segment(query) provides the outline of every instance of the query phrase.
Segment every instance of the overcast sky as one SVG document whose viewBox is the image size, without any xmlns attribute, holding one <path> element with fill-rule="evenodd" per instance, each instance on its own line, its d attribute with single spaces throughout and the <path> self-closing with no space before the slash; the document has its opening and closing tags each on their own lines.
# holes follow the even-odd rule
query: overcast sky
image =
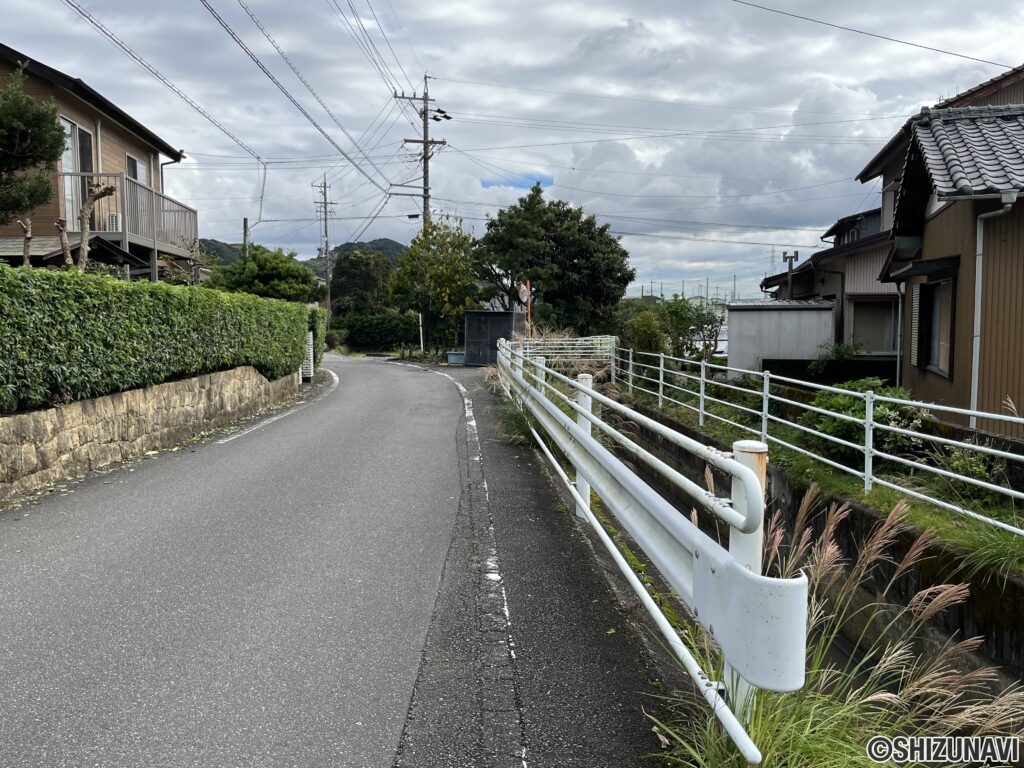
<svg viewBox="0 0 1024 768">
<path fill-rule="evenodd" d="M 372 222 L 390 184 L 420 184 L 419 147 L 401 143 L 422 133 L 417 109 L 392 97 L 393 90 L 422 94 L 424 72 L 430 76 L 430 97 L 452 120 L 431 123 L 431 137 L 448 141 L 429 163 L 434 217 L 453 216 L 479 235 L 488 216 L 519 198 L 538 179 L 548 195 L 580 206 L 621 235 L 639 279 L 628 291 L 687 292 L 731 293 L 735 276 L 740 295 L 752 296 L 766 272 L 783 270 L 782 250 L 811 254 L 825 229 L 839 217 L 880 205 L 880 189 L 852 179 L 910 114 L 1022 63 L 1018 31 L 1024 27 L 1024 4 L 1017 1 L 865 0 L 855 3 L 765 0 L 770 8 L 960 54 L 955 56 L 857 34 L 727 0 L 586 0 L 580 3 L 507 0 L 245 0 L 246 5 L 331 112 L 321 106 L 237 0 L 207 1 L 329 137 L 325 138 L 269 79 L 199 0 L 74 0 L 268 164 L 264 190 L 255 158 L 129 58 L 61 0 L 0 0 L 0 41 L 71 76 L 77 76 L 188 155 L 183 164 L 166 168 L 167 193 L 199 210 L 200 236 L 239 243 L 244 215 L 254 222 L 252 240 L 312 257 L 321 243 L 312 187 L 326 176 L 335 217 L 330 226 L 331 245 L 350 240 L 389 237 L 407 244 L 420 228 L 421 199 L 393 195 Z M 361 173 L 333 145 L 360 163 Z"/>
</svg>

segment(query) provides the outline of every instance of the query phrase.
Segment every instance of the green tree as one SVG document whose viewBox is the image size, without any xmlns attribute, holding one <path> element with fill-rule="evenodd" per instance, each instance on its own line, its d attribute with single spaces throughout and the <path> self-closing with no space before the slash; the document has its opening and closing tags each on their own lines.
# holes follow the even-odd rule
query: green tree
<svg viewBox="0 0 1024 768">
<path fill-rule="evenodd" d="M 473 256 L 473 238 L 458 226 L 444 223 L 430 223 L 412 242 L 409 248 L 399 261 L 391 282 L 391 296 L 400 308 L 422 313 L 426 337 L 434 347 L 449 347 L 455 344 L 464 311 L 479 305 L 479 292 Z"/>
<path fill-rule="evenodd" d="M 534 320 L 559 328 L 569 327 L 582 335 L 611 330 L 612 312 L 636 274 L 629 264 L 627 252 L 609 231 L 609 225 L 598 225 L 596 218 L 563 201 L 544 201 L 541 185 L 536 184 L 526 196 L 488 221 L 486 234 L 479 240 L 476 252 L 479 275 L 488 287 L 489 296 L 497 298 L 506 309 L 522 309 L 525 303 L 521 295 L 521 286 L 529 281 L 533 299 Z"/>
<path fill-rule="evenodd" d="M 25 94 L 23 90 L 24 78 L 24 65 L 9 76 L 7 83 L 0 92 L 0 225 L 8 223 L 17 217 L 49 201 L 54 193 L 53 173 L 55 164 L 64 150 L 65 135 L 58 121 L 58 107 L 53 101 L 40 102 Z"/>
<path fill-rule="evenodd" d="M 210 286 L 221 290 L 248 293 L 266 297 L 306 303 L 321 301 L 326 296 L 326 287 L 318 282 L 314 274 L 296 258 L 296 251 L 286 253 L 281 249 L 272 250 L 260 245 L 250 245 L 248 257 L 244 257 L 234 264 L 214 268 Z"/>
<path fill-rule="evenodd" d="M 332 271 L 331 288 L 332 313 L 338 317 L 352 313 L 364 315 L 376 315 L 384 312 L 388 299 L 388 287 L 391 274 L 394 268 L 389 258 L 382 253 L 360 250 L 353 250 L 339 254 Z"/>
</svg>

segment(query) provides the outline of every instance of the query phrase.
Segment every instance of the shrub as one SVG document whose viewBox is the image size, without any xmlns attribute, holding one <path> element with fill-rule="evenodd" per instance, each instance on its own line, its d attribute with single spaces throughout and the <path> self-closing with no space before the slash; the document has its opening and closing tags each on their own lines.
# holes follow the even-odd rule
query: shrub
<svg viewBox="0 0 1024 768">
<path fill-rule="evenodd" d="M 419 327 L 416 315 L 408 313 L 403 314 L 391 313 L 382 315 L 369 315 L 349 314 L 339 319 L 335 325 L 335 330 L 345 329 L 349 332 L 346 342 L 353 349 L 374 351 L 391 350 L 406 344 L 419 343 Z"/>
<path fill-rule="evenodd" d="M 49 406 L 249 364 L 271 380 L 298 370 L 306 354 L 306 334 L 310 326 L 310 312 L 305 305 L 241 294 L 225 294 L 211 289 L 148 283 L 129 283 L 102 276 L 0 266 L 0 412 Z"/>
<path fill-rule="evenodd" d="M 826 437 L 808 436 L 808 442 L 822 455 L 843 462 L 863 460 L 863 452 L 834 442 L 832 438 L 860 445 L 865 444 L 864 424 L 837 417 L 808 411 L 799 420 L 801 425 L 815 430 Z M 880 378 L 873 377 L 840 383 L 837 388 L 847 390 L 850 394 L 819 390 L 812 403 L 815 407 L 863 421 L 866 415 L 864 398 L 856 394 L 871 391 L 876 395 L 897 399 L 910 399 L 909 391 L 899 387 L 886 387 Z M 919 430 L 926 411 L 918 406 L 882 402 L 875 404 L 873 414 L 875 424 L 910 430 Z M 921 448 L 921 440 L 877 428 L 874 433 L 874 445 L 877 450 L 894 455 L 912 455 Z"/>
<path fill-rule="evenodd" d="M 337 330 L 327 330 L 325 337 L 325 342 L 328 348 L 333 350 L 338 348 L 347 341 L 348 333 L 347 329 Z"/>
<path fill-rule="evenodd" d="M 309 330 L 313 331 L 314 337 L 314 369 L 319 368 L 322 360 L 326 338 L 326 311 L 319 307 L 311 307 L 309 311 Z"/>
</svg>

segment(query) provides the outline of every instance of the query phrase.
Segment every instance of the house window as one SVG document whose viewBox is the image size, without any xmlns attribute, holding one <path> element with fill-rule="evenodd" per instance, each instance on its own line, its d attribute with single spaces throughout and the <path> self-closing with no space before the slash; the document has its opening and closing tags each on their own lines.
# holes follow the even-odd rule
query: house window
<svg viewBox="0 0 1024 768">
<path fill-rule="evenodd" d="M 894 300 L 862 300 L 853 302 L 852 342 L 865 352 L 881 352 L 890 353 L 896 351 L 897 305 Z"/>
<path fill-rule="evenodd" d="M 126 156 L 126 175 L 131 178 L 143 184 L 148 186 L 148 164 L 145 162 L 128 154 Z"/>
<path fill-rule="evenodd" d="M 942 281 L 927 283 L 921 286 L 921 331 L 926 335 L 927 343 L 920 345 L 927 353 L 924 362 L 927 368 L 946 376 L 951 376 L 953 329 L 953 282 L 951 278 Z"/>
<path fill-rule="evenodd" d="M 66 142 L 61 158 L 61 172 L 67 174 L 90 173 L 94 170 L 93 161 L 93 143 L 91 133 L 67 118 L 61 117 L 60 123 L 64 131 Z M 87 195 L 89 178 L 82 176 L 64 175 L 62 179 L 63 213 L 68 222 L 68 230 L 78 231 L 78 214 Z"/>
</svg>

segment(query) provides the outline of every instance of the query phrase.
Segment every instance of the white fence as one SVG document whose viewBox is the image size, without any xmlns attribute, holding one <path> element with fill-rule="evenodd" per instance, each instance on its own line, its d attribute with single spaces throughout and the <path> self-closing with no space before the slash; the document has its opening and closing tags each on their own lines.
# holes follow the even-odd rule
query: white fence
<svg viewBox="0 0 1024 768">
<path fill-rule="evenodd" d="M 734 443 L 735 458 L 698 443 L 596 392 L 588 373 L 573 380 L 536 353 L 538 346 L 500 341 L 497 360 L 505 393 L 540 424 L 543 436 L 534 430 L 533 435 L 576 501 L 578 515 L 588 520 L 746 761 L 760 764 L 762 755 L 745 730 L 755 690 L 796 691 L 804 685 L 808 599 L 807 578 L 779 579 L 761 575 L 767 445 L 752 440 Z M 590 509 L 592 490 L 658 569 L 720 649 L 725 664 L 722 682 L 712 680 L 682 641 Z M 648 452 L 593 411 L 595 401 L 604 413 L 614 412 L 659 434 L 681 449 L 692 453 L 732 477 L 731 497 L 721 498 L 700 487 Z M 592 435 L 595 428 L 640 464 L 692 498 L 693 502 L 729 525 L 729 550 L 705 534 L 684 514 L 630 470 Z M 571 480 L 552 454 L 547 442 L 553 442 L 572 464 L 576 480 Z M 572 351 L 563 342 L 546 348 L 555 356 L 571 356 Z M 614 347 L 602 347 L 608 365 L 614 356 Z"/>
<path fill-rule="evenodd" d="M 637 391 L 656 397 L 659 409 L 669 405 L 695 412 L 700 426 L 712 420 L 729 425 L 766 443 L 781 446 L 862 479 L 865 492 L 880 485 L 1022 537 L 1024 532 L 1015 511 L 1010 522 L 984 515 L 961 501 L 978 489 L 1016 502 L 1024 500 L 1024 494 L 1003 483 L 992 482 L 991 472 L 979 471 L 973 476 L 956 472 L 953 463 L 972 464 L 984 470 L 1000 462 L 1024 463 L 1024 455 L 1000 449 L 984 442 L 967 442 L 937 435 L 914 423 L 913 413 L 927 419 L 933 414 L 951 414 L 1024 427 L 1024 418 L 880 396 L 870 391 L 862 392 L 824 386 L 775 375 L 626 349 L 617 348 L 612 373 L 632 392 Z M 864 417 L 828 410 L 792 398 L 793 387 L 812 393 L 825 391 L 853 399 Z M 855 424 L 856 441 L 820 431 L 792 414 L 818 414 L 836 424 Z M 952 501 L 930 490 L 926 481 L 909 488 L 906 479 L 891 471 L 878 472 L 883 462 L 924 479 L 940 478 L 952 491 Z M 857 458 L 851 461 L 836 460 L 808 447 L 809 443 L 845 449 Z M 949 462 L 944 457 L 953 454 L 960 462 Z M 895 446 L 909 447 L 913 450 L 898 451 Z"/>
</svg>

